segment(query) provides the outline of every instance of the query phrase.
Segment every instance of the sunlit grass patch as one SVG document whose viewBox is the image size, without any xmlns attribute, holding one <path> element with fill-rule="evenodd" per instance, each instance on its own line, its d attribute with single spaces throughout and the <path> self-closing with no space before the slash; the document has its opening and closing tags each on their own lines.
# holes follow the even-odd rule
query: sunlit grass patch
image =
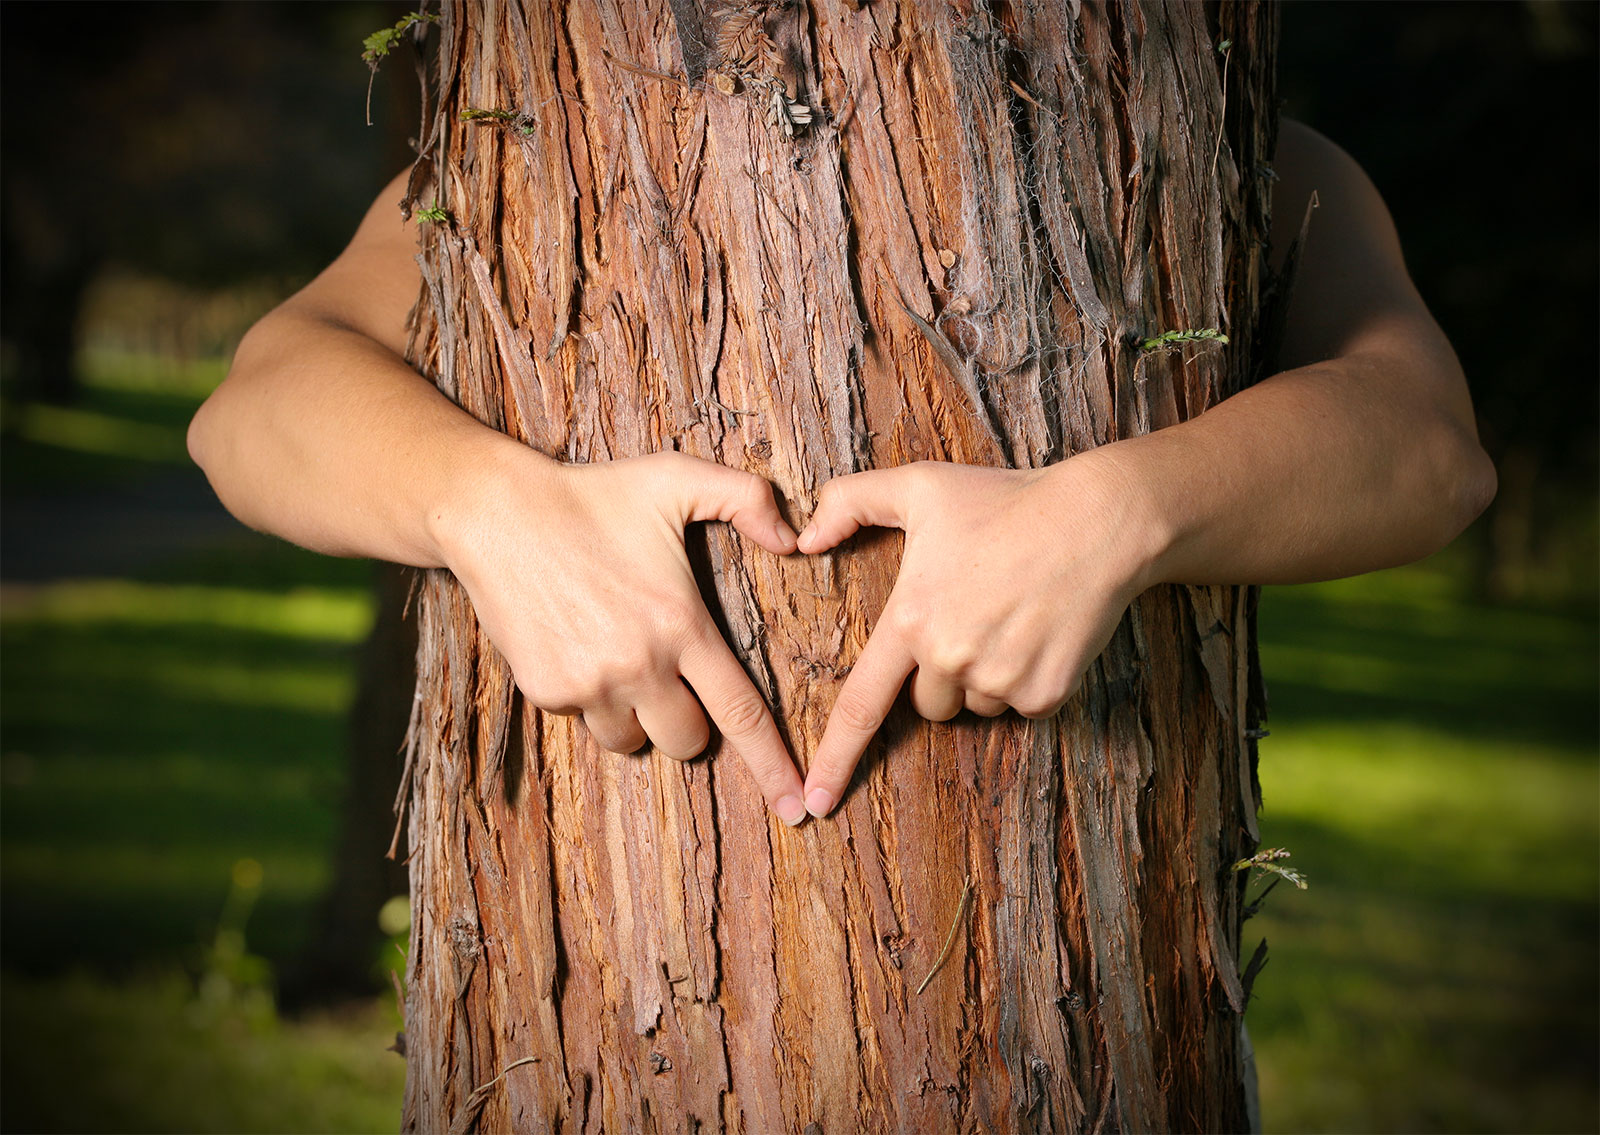
<svg viewBox="0 0 1600 1135">
<path fill-rule="evenodd" d="M 160 397 L 177 396 L 198 401 L 216 387 L 226 375 L 231 359 L 217 354 L 185 359 L 169 355 L 105 346 L 87 346 L 79 351 L 77 362 L 81 382 L 88 387 L 100 390 L 129 392 Z"/>
<path fill-rule="evenodd" d="M 184 362 L 113 351 L 88 352 L 80 361 L 78 397 L 68 406 L 16 400 L 14 391 L 0 389 L 0 430 L 5 434 L 0 453 L 0 469 L 6 494 L 119 488 L 155 475 L 189 467 L 186 439 L 187 425 L 200 403 L 226 372 L 226 359 L 210 358 Z"/>
<path fill-rule="evenodd" d="M 337 591 L 326 588 L 300 587 L 286 594 L 247 588 L 200 584 L 183 585 L 124 580 L 90 580 L 58 583 L 39 587 L 10 587 L 4 592 L 4 618 L 12 625 L 47 623 L 62 626 L 215 627 L 219 629 L 347 643 L 357 641 L 369 630 L 372 616 L 371 596 L 362 590 Z"/>
<path fill-rule="evenodd" d="M 98 411 L 34 403 L 15 411 L 11 425 L 17 436 L 27 441 L 91 454 L 158 462 L 177 462 L 186 455 L 185 433 L 180 429 L 131 421 Z"/>
</svg>

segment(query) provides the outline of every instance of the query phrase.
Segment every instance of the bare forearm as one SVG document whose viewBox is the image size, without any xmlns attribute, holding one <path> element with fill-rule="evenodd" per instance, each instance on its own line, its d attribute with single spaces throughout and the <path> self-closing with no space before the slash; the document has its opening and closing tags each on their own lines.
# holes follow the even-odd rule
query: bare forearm
<svg viewBox="0 0 1600 1135">
<path fill-rule="evenodd" d="M 513 442 L 466 415 L 386 347 L 361 334 L 311 316 L 284 311 L 258 326 L 242 343 L 229 376 L 196 417 L 190 431 L 190 449 L 225 505 L 244 523 L 312 549 L 336 555 L 368 556 L 416 566 L 444 566 L 435 523 L 457 504 L 457 496 Z"/>
<path fill-rule="evenodd" d="M 1431 373 L 1455 365 L 1433 352 L 1373 349 L 1280 373 L 1181 425 L 1086 454 L 1142 503 L 1149 530 L 1149 582 L 1222 583 L 1294 583 L 1347 576 L 1410 562 L 1442 548 L 1482 511 L 1494 493 L 1494 471 L 1450 393 L 1454 384 L 1430 381 Z"/>
</svg>

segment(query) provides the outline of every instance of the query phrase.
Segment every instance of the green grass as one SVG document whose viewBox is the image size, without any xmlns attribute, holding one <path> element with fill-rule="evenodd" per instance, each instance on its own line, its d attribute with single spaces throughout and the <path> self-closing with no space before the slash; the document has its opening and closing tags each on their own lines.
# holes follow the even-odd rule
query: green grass
<svg viewBox="0 0 1600 1135">
<path fill-rule="evenodd" d="M 99 353 L 84 357 L 80 400 L 68 407 L 7 400 L 0 407 L 0 427 L 4 432 L 4 445 L 0 447 L 0 485 L 5 496 L 77 489 L 109 488 L 188 464 L 185 435 L 189 419 L 205 394 L 222 378 L 225 368 L 223 360 L 200 360 L 175 372 L 171 363 L 140 356 Z"/>
<path fill-rule="evenodd" d="M 344 719 L 353 687 L 353 650 L 372 618 L 366 565 L 317 557 L 244 532 L 225 550 L 165 563 L 126 578 L 7 588 L 0 614 L 0 787 L 0 912 L 5 928 L 0 996 L 0 1128 L 21 1131 L 383 1131 L 397 1128 L 404 1063 L 388 1050 L 399 1020 L 391 998 L 308 1019 L 280 1019 L 270 1005 L 271 972 L 293 957 L 306 935 L 313 901 L 325 883 L 341 784 Z M 187 468 L 182 430 L 219 366 L 197 366 L 189 383 L 160 386 L 144 360 L 93 359 L 83 402 L 70 409 L 7 405 L 0 461 L 7 496 L 109 488 Z M 260 895 L 241 930 L 260 971 L 241 983 L 221 982 L 216 942 L 236 862 L 261 864 Z"/>
<path fill-rule="evenodd" d="M 285 1021 L 270 1008 L 270 976 L 305 940 L 312 900 L 327 878 L 354 647 L 371 615 L 364 568 L 258 538 L 114 579 L 8 590 L 1 610 L 0 913 L 4 920 L 1 1126 L 12 1130 L 391 1131 L 397 1124 L 402 1061 L 386 1050 L 397 1024 L 388 1000 L 332 1016 Z M 1263 602 L 1263 657 L 1272 700 L 1271 737 L 1262 743 L 1263 843 L 1290 848 L 1311 889 L 1278 888 L 1246 930 L 1247 950 L 1264 934 L 1272 948 L 1250 1009 L 1269 1131 L 1596 1130 L 1598 904 L 1600 851 L 1595 612 L 1488 608 L 1470 603 L 1446 562 L 1356 580 L 1271 591 Z M 158 387 L 143 361 L 95 359 L 83 416 L 28 421 L 28 408 L 6 410 L 5 494 L 104 487 L 182 467 L 182 430 L 212 367 L 180 387 Z M 227 968 L 217 945 L 237 863 L 261 864 L 260 894 L 241 931 L 261 970 Z"/>
<path fill-rule="evenodd" d="M 5 1129 L 15 1131 L 383 1132 L 399 1129 L 403 1062 L 385 1049 L 398 1026 L 395 1008 L 376 1004 L 288 1022 L 238 1006 L 213 1007 L 196 998 L 192 983 L 180 973 L 168 973 L 115 983 L 83 975 L 5 983 Z"/>
<path fill-rule="evenodd" d="M 1264 935 L 1271 951 L 1248 1016 L 1260 1062 L 1265 1126 L 1286 1131 L 1583 1131 L 1600 1125 L 1596 1093 L 1600 867 L 1600 779 L 1596 763 L 1597 638 L 1593 616 L 1481 608 L 1465 600 L 1449 573 L 1421 566 L 1357 580 L 1270 592 L 1263 605 L 1263 660 L 1272 699 L 1272 736 L 1262 743 L 1263 842 L 1288 847 L 1312 884 L 1304 894 L 1280 886 L 1246 929 L 1247 950 Z"/>
</svg>

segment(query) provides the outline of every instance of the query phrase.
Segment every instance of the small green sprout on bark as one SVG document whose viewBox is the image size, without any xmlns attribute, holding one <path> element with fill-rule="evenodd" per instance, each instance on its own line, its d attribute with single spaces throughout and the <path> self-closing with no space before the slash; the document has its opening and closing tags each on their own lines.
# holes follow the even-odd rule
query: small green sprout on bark
<svg viewBox="0 0 1600 1135">
<path fill-rule="evenodd" d="M 419 208 L 414 211 L 413 215 L 419 223 L 448 223 L 451 219 L 448 211 L 441 207 L 436 202 L 432 207 Z"/>
<path fill-rule="evenodd" d="M 364 38 L 361 58 L 369 67 L 369 83 L 367 93 L 367 125 L 371 126 L 370 103 L 372 87 L 380 61 L 401 42 L 401 37 L 419 25 L 437 23 L 441 17 L 437 14 L 420 11 L 409 12 L 391 27 L 380 29 Z"/>
<path fill-rule="evenodd" d="M 1230 341 L 1228 336 L 1219 332 L 1217 328 L 1198 328 L 1200 329 L 1171 330 L 1154 337 L 1140 339 L 1137 344 L 1140 350 L 1147 353 L 1155 351 L 1169 349 L 1193 342 L 1213 342 L 1219 344 L 1226 344 Z"/>
<path fill-rule="evenodd" d="M 1282 865 L 1280 861 L 1289 857 L 1291 853 L 1286 848 L 1267 848 L 1246 859 L 1237 862 L 1232 866 L 1235 872 L 1254 869 L 1261 872 L 1274 874 L 1289 882 L 1299 889 L 1304 890 L 1309 886 L 1304 875 L 1295 869 Z"/>
<path fill-rule="evenodd" d="M 522 136 L 530 136 L 536 132 L 536 124 L 533 116 L 502 108 L 485 108 L 467 107 L 462 110 L 460 117 L 461 121 L 482 125 L 499 125 L 514 130 Z"/>
<path fill-rule="evenodd" d="M 379 30 L 364 38 L 362 58 L 375 73 L 380 61 L 399 43 L 402 36 L 418 24 L 439 22 L 439 14 L 416 11 L 407 14 L 391 27 Z"/>
</svg>

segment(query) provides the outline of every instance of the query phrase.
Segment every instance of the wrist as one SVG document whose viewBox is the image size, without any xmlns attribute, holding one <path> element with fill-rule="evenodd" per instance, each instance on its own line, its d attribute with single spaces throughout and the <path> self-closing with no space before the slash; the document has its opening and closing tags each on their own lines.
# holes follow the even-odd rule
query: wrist
<svg viewBox="0 0 1600 1135">
<path fill-rule="evenodd" d="M 453 453 L 425 510 L 423 528 L 434 561 L 460 576 L 485 534 L 504 529 L 506 512 L 519 509 L 516 501 L 540 492 L 542 483 L 551 480 L 562 467 L 556 461 L 499 432 L 474 430 Z"/>
<path fill-rule="evenodd" d="M 1126 582 L 1130 598 L 1159 583 L 1169 582 L 1169 560 L 1178 539 L 1178 518 L 1163 490 L 1160 472 L 1141 447 L 1126 441 L 1110 443 L 1074 456 L 1047 470 L 1047 476 L 1057 479 L 1076 508 L 1094 508 L 1113 537 L 1109 547 L 1115 573 Z"/>
</svg>

